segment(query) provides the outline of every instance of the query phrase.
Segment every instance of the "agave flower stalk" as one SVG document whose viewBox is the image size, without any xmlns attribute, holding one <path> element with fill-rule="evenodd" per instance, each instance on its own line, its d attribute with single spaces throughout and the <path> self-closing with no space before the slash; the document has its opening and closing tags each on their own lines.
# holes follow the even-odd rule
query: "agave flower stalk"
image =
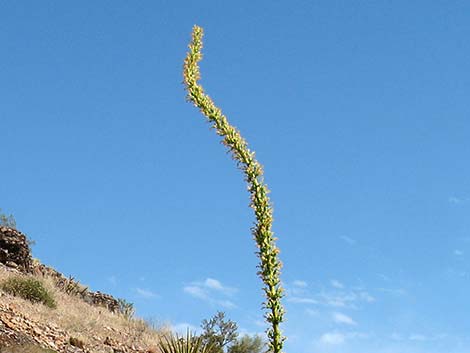
<svg viewBox="0 0 470 353">
<path fill-rule="evenodd" d="M 255 153 L 250 150 L 247 143 L 238 130 L 230 124 L 219 108 L 215 106 L 212 100 L 204 91 L 203 87 L 197 83 L 200 78 L 199 62 L 202 58 L 202 44 L 203 30 L 200 26 L 194 26 L 187 56 L 184 62 L 183 74 L 185 87 L 187 91 L 187 99 L 196 106 L 212 125 L 218 135 L 222 137 L 222 142 L 229 150 L 238 167 L 243 171 L 251 198 L 250 206 L 254 211 L 256 218 L 256 223 L 252 229 L 252 233 L 258 248 L 256 253 L 259 258 L 258 273 L 264 284 L 263 290 L 266 298 L 264 306 L 266 310 L 265 319 L 270 324 L 267 333 L 270 351 L 274 353 L 281 353 L 284 340 L 279 325 L 283 321 L 284 309 L 281 302 L 283 295 L 283 290 L 280 279 L 280 272 L 282 264 L 278 257 L 279 251 L 275 244 L 276 239 L 272 233 L 273 209 L 268 195 L 269 191 L 263 179 L 263 168 L 255 157 Z"/>
</svg>

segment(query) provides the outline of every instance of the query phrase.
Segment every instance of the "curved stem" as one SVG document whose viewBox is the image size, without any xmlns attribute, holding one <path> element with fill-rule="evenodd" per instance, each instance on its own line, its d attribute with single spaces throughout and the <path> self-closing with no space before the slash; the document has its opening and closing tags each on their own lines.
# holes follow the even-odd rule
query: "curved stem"
<svg viewBox="0 0 470 353">
<path fill-rule="evenodd" d="M 258 248 L 257 254 L 260 260 L 258 273 L 264 284 L 263 290 L 266 298 L 264 305 L 266 310 L 265 319 L 271 326 L 267 331 L 270 351 L 274 353 L 281 353 L 284 340 L 279 326 L 283 319 L 284 311 L 281 301 L 283 294 L 280 279 L 281 262 L 278 258 L 279 250 L 275 244 L 275 238 L 272 231 L 273 209 L 268 195 L 269 191 L 263 179 L 263 169 L 255 157 L 255 153 L 249 150 L 247 143 L 236 128 L 231 125 L 221 111 L 213 102 L 209 96 L 205 94 L 202 86 L 198 84 L 200 73 L 198 64 L 202 57 L 202 43 L 203 31 L 201 27 L 194 26 L 187 56 L 184 62 L 184 82 L 187 92 L 187 99 L 200 109 L 201 113 L 210 121 L 217 134 L 222 137 L 222 143 L 227 147 L 238 166 L 244 173 L 251 197 L 250 207 L 255 211 L 256 223 L 252 229 L 252 233 Z"/>
</svg>

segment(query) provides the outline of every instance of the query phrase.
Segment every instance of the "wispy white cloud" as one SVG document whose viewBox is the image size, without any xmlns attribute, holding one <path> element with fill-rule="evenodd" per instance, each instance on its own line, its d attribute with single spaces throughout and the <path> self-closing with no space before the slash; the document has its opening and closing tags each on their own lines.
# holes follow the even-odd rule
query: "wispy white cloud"
<svg viewBox="0 0 470 353">
<path fill-rule="evenodd" d="M 425 342 L 436 341 L 445 339 L 449 337 L 449 335 L 445 333 L 437 333 L 429 335 L 418 333 L 405 334 L 403 333 L 393 332 L 390 336 L 391 339 L 395 341 L 404 341 Z"/>
<path fill-rule="evenodd" d="M 340 239 L 347 243 L 347 244 L 352 245 L 356 244 L 356 240 L 350 237 L 346 236 L 341 236 Z"/>
<path fill-rule="evenodd" d="M 343 344 L 346 340 L 361 339 L 365 339 L 369 337 L 370 337 L 370 335 L 365 333 L 359 332 L 350 332 L 342 333 L 344 332 L 332 331 L 334 332 L 329 332 L 325 333 L 320 336 L 319 343 L 323 345 L 339 345 Z"/>
<path fill-rule="evenodd" d="M 292 285 L 284 285 L 286 292 L 287 300 L 293 302 L 298 302 L 297 300 L 298 298 L 302 298 L 309 297 L 308 283 L 304 281 L 300 280 L 296 280 L 292 282 Z"/>
<path fill-rule="evenodd" d="M 367 292 L 366 291 L 363 291 L 359 292 L 359 298 L 364 301 L 371 303 L 376 301 L 375 297 L 374 297 Z"/>
<path fill-rule="evenodd" d="M 336 312 L 332 314 L 333 321 L 336 323 L 349 325 L 354 326 L 358 324 L 349 316 L 345 314 L 338 312 Z"/>
<path fill-rule="evenodd" d="M 390 336 L 391 339 L 396 341 L 400 341 L 404 340 L 404 337 L 400 334 L 396 332 L 393 332 Z"/>
<path fill-rule="evenodd" d="M 307 287 L 303 286 L 286 286 L 286 301 L 291 303 L 313 305 L 319 305 L 337 308 L 357 308 L 356 304 L 363 303 L 370 303 L 375 301 L 376 299 L 362 287 L 353 287 L 349 289 L 342 283 L 335 279 L 329 280 L 329 283 L 331 288 L 326 290 L 324 289 L 320 292 L 316 293 Z"/>
<path fill-rule="evenodd" d="M 183 289 L 184 291 L 194 297 L 205 300 L 209 299 L 208 293 L 202 288 L 198 286 L 185 286 Z"/>
<path fill-rule="evenodd" d="M 157 296 L 158 295 L 153 292 L 152 291 L 140 288 L 136 288 L 135 290 L 140 297 L 147 298 L 147 299 L 152 298 L 156 298 Z"/>
<path fill-rule="evenodd" d="M 294 282 L 293 280 L 293 285 L 296 287 L 304 288 L 308 287 L 308 286 L 307 282 L 300 280 L 295 280 Z"/>
<path fill-rule="evenodd" d="M 469 201 L 470 201 L 470 198 L 465 197 L 465 198 L 454 196 L 452 196 L 448 198 L 448 202 L 454 204 L 460 204 L 465 203 Z"/>
<path fill-rule="evenodd" d="M 464 252 L 458 249 L 455 249 L 453 253 L 455 254 L 453 255 L 460 256 L 464 255 Z"/>
<path fill-rule="evenodd" d="M 428 341 L 428 337 L 424 335 L 420 334 L 411 334 L 408 338 L 409 340 L 414 341 Z"/>
<path fill-rule="evenodd" d="M 171 330 L 181 336 L 185 336 L 188 330 L 192 333 L 196 334 L 200 334 L 201 329 L 191 324 L 183 322 L 184 323 L 180 323 L 172 325 L 171 326 Z"/>
<path fill-rule="evenodd" d="M 320 293 L 320 297 L 322 298 L 321 303 L 327 306 L 342 308 L 356 308 L 356 303 L 365 302 L 370 303 L 375 301 L 374 297 L 364 290 L 351 290 L 347 291 L 342 289 L 341 291 L 331 292 L 324 292 Z"/>
<path fill-rule="evenodd" d="M 340 282 L 338 280 L 332 279 L 331 281 L 330 279 L 330 284 L 334 287 L 339 289 L 343 289 L 344 287 L 344 285 Z"/>
<path fill-rule="evenodd" d="M 388 276 L 384 274 L 380 273 L 378 273 L 377 276 L 382 279 L 382 280 L 387 282 L 391 281 L 391 278 Z"/>
<path fill-rule="evenodd" d="M 215 303 L 221 306 L 222 307 L 230 309 L 236 307 L 235 303 L 229 300 L 215 300 Z"/>
<path fill-rule="evenodd" d="M 232 308 L 236 307 L 235 303 L 227 298 L 232 296 L 238 289 L 230 287 L 224 285 L 219 281 L 215 279 L 211 278 L 207 278 L 204 282 L 193 282 L 189 285 L 183 287 L 183 291 L 191 296 L 202 300 L 212 305 L 220 306 L 226 308 Z"/>
<path fill-rule="evenodd" d="M 208 278 L 204 281 L 204 286 L 208 288 L 222 293 L 229 296 L 233 295 L 237 290 L 238 289 L 222 285 L 222 283 L 216 279 Z"/>
<path fill-rule="evenodd" d="M 339 345 L 343 343 L 346 339 L 345 335 L 341 333 L 335 332 L 327 332 L 329 333 L 325 333 L 320 337 L 320 341 L 322 344 L 333 345 Z"/>
<path fill-rule="evenodd" d="M 114 275 L 112 275 L 108 277 L 107 280 L 111 285 L 116 286 L 118 281 L 117 282 L 117 277 Z"/>
<path fill-rule="evenodd" d="M 306 308 L 308 309 L 305 309 L 305 313 L 310 316 L 315 317 L 317 317 L 319 314 L 320 313 L 316 310 L 310 308 Z"/>
<path fill-rule="evenodd" d="M 381 287 L 376 289 L 378 291 L 396 296 L 403 296 L 407 294 L 407 292 L 405 289 L 401 288 L 385 288 Z"/>
<path fill-rule="evenodd" d="M 449 267 L 446 269 L 446 273 L 451 276 L 464 277 L 469 277 L 469 272 L 457 268 Z"/>
<path fill-rule="evenodd" d="M 288 297 L 287 300 L 288 302 L 300 304 L 317 304 L 320 303 L 316 300 L 312 298 L 306 297 Z"/>
<path fill-rule="evenodd" d="M 265 328 L 267 325 L 268 324 L 264 321 L 260 320 L 255 320 L 254 319 L 253 324 L 259 327 Z"/>
<path fill-rule="evenodd" d="M 239 334 L 238 338 L 240 339 L 244 337 L 245 336 L 251 336 L 249 337 L 260 336 L 262 339 L 265 335 L 265 331 L 261 330 L 257 331 L 249 330 L 243 327 L 239 327 L 238 332 Z"/>
<path fill-rule="evenodd" d="M 449 337 L 449 335 L 445 333 L 440 333 L 429 335 L 422 334 L 418 333 L 413 333 L 408 336 L 408 340 L 413 341 L 427 342 L 432 341 L 436 341 L 444 339 Z"/>
</svg>

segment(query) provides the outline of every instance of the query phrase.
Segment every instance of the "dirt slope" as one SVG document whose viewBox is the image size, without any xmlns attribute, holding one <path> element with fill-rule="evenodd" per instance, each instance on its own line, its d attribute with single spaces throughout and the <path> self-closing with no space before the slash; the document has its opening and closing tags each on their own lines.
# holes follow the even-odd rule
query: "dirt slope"
<svg viewBox="0 0 470 353">
<path fill-rule="evenodd" d="M 17 270 L 0 264 L 0 282 L 12 276 L 32 276 L 42 281 L 44 285 L 52 294 L 57 303 L 57 308 L 51 309 L 40 303 L 32 303 L 27 300 L 7 294 L 0 290 L 0 353 L 51 353 L 55 352 L 66 353 L 154 353 L 158 352 L 157 346 L 163 334 L 168 333 L 168 329 L 163 326 L 157 329 L 140 319 L 128 319 L 118 313 L 113 313 L 103 307 L 91 305 L 75 295 L 70 295 L 58 288 L 54 279 L 43 275 L 25 274 Z"/>
</svg>

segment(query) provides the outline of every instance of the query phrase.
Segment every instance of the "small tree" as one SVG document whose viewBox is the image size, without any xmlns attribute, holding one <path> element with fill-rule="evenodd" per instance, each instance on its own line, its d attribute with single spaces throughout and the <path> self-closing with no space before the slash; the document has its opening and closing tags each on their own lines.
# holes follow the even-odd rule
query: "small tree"
<svg viewBox="0 0 470 353">
<path fill-rule="evenodd" d="M 16 229 L 16 221 L 13 215 L 9 214 L 11 215 L 8 216 L 2 213 L 0 208 L 0 225 L 15 229 Z"/>
<path fill-rule="evenodd" d="M 224 348 L 229 348 L 236 340 L 238 335 L 237 330 L 238 328 L 236 323 L 228 319 L 225 319 L 225 313 L 219 311 L 209 320 L 203 320 L 201 326 L 203 332 L 200 336 L 205 344 L 212 346 L 215 352 L 224 352 Z"/>
<path fill-rule="evenodd" d="M 261 337 L 257 335 L 255 336 L 244 335 L 244 336 L 236 340 L 236 342 L 228 349 L 228 353 L 262 353 L 265 346 L 265 343 Z"/>
</svg>

